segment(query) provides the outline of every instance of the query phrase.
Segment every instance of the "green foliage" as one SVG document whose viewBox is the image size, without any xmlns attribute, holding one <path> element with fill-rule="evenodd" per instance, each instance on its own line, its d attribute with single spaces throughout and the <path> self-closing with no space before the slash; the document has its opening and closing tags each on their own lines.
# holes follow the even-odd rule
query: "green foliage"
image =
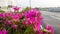
<svg viewBox="0 0 60 34">
<path fill-rule="evenodd" d="M 27 11 L 28 11 L 32 8 L 30 7 L 28 7 L 24 10 Z"/>
<path fill-rule="evenodd" d="M 34 34 L 34 32 L 33 27 L 28 26 L 25 31 L 24 34 Z"/>
<path fill-rule="evenodd" d="M 0 9 L 0 12 L 4 13 L 5 11 Z"/>
</svg>

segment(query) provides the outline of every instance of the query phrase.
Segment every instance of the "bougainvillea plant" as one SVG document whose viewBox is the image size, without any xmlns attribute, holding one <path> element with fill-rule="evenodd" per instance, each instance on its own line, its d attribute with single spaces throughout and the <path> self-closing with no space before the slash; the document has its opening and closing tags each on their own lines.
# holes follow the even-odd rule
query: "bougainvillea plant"
<svg viewBox="0 0 60 34">
<path fill-rule="evenodd" d="M 41 10 L 31 9 L 30 10 L 22 12 L 18 12 L 18 11 L 16 13 L 14 12 L 0 13 L 0 34 L 54 34 L 54 28 L 52 26 L 48 25 L 47 24 L 45 28 L 41 25 L 43 25 L 43 18 L 40 11 Z M 14 7 L 15 12 L 17 10 L 19 10 L 19 8 L 18 7 Z"/>
</svg>

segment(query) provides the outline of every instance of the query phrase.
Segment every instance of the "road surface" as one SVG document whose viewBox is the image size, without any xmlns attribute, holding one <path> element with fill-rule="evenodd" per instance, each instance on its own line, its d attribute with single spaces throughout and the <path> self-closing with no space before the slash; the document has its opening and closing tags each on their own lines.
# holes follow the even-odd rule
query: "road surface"
<svg viewBox="0 0 60 34">
<path fill-rule="evenodd" d="M 47 13 L 43 11 L 42 14 L 44 18 L 44 22 L 49 24 L 53 26 L 55 31 L 55 34 L 60 34 L 60 20 L 53 17 L 51 16 L 53 15 L 47 14 Z"/>
</svg>

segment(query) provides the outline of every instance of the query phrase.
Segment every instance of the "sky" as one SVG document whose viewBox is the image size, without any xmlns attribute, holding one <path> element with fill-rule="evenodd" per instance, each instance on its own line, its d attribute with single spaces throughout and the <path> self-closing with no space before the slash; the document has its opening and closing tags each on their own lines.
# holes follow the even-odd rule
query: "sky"
<svg viewBox="0 0 60 34">
<path fill-rule="evenodd" d="M 31 7 L 60 7 L 60 0 L 31 0 Z M 4 0 L 0 0 L 0 5 L 7 5 L 7 4 L 17 5 L 17 6 L 21 6 L 21 7 L 27 7 L 27 6 L 30 6 L 30 3 L 29 2 L 30 0 L 13 0 L 13 2 L 12 3 L 11 2 L 9 2 L 9 0 L 5 1 Z M 4 3 L 5 2 L 5 4 Z M 8 3 L 6 4 L 6 3 Z M 10 0 L 11 1 L 11 0 Z"/>
</svg>

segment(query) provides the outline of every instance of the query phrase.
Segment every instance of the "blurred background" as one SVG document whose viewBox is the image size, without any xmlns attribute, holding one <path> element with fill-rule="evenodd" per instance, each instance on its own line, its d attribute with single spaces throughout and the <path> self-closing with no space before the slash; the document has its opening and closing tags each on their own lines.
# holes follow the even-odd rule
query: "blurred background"
<svg viewBox="0 0 60 34">
<path fill-rule="evenodd" d="M 47 23 L 51 25 L 55 28 L 55 34 L 60 34 L 60 0 L 0 0 L 0 12 L 2 10 L 7 11 L 11 9 L 12 11 L 12 7 L 15 6 L 21 7 L 23 9 L 28 7 L 35 8 L 39 10 L 41 10 L 41 12 L 44 18 L 44 22 Z"/>
</svg>

